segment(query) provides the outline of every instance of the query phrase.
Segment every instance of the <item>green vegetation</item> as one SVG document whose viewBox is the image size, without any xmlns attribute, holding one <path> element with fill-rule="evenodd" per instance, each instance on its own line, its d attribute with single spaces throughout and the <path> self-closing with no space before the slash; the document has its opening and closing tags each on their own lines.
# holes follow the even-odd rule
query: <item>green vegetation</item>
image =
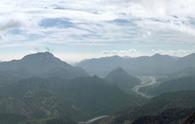
<svg viewBox="0 0 195 124">
<path fill-rule="evenodd" d="M 162 116 L 167 115 L 167 118 L 171 118 L 174 117 L 174 115 L 168 114 L 166 113 L 174 113 L 176 117 L 175 116 L 175 120 L 179 120 L 181 116 L 183 117 L 186 115 L 186 116 L 190 113 L 186 114 L 182 115 L 179 115 L 183 113 L 179 113 L 179 110 L 183 110 L 181 112 L 184 110 L 191 111 L 189 112 L 194 112 L 194 109 L 191 108 L 195 108 L 195 91 L 180 91 L 178 92 L 168 93 L 152 98 L 149 102 L 144 105 L 140 107 L 132 108 L 122 112 L 116 115 L 114 115 L 109 119 L 98 124 L 124 124 L 129 123 L 139 118 L 143 119 L 148 119 L 146 118 L 140 118 L 143 117 L 149 117 L 153 119 L 155 117 L 155 120 L 159 121 L 159 119 L 155 116 L 161 116 L 160 114 L 164 112 L 165 112 Z M 173 110 L 175 111 L 168 111 L 169 110 Z M 178 123 L 172 123 L 175 124 L 180 124 Z M 167 123 L 163 123 L 161 124 L 165 124 Z M 176 110 L 173 109 L 177 108 Z"/>
<path fill-rule="evenodd" d="M 47 79 L 35 78 L 30 78 L 22 80 L 16 83 L 11 84 L 0 88 L 0 113 L 4 112 L 17 114 L 26 116 L 30 120 L 35 120 L 34 123 L 38 120 L 46 119 L 59 118 L 63 120 L 65 118 L 69 118 L 69 120 L 75 120 L 77 121 L 82 120 L 86 120 L 97 116 L 111 114 L 127 108 L 131 106 L 136 106 L 143 103 L 146 100 L 135 94 L 129 94 L 125 93 L 115 86 L 110 85 L 102 79 L 94 76 L 95 77 L 77 78 L 71 80 L 67 80 L 56 78 Z"/>
</svg>

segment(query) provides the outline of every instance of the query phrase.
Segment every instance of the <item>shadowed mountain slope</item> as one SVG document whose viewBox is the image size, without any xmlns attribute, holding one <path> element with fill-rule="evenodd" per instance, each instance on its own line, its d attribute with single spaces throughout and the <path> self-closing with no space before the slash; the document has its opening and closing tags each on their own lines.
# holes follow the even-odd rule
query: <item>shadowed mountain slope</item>
<svg viewBox="0 0 195 124">
<path fill-rule="evenodd" d="M 10 78 L 17 78 L 22 79 L 32 77 L 46 77 L 44 78 L 51 77 L 58 77 L 66 79 L 69 79 L 77 77 L 84 77 L 89 75 L 82 69 L 78 67 L 74 67 L 65 62 L 64 62 L 57 58 L 52 54 L 48 52 L 39 52 L 41 53 L 31 54 L 24 57 L 20 60 L 15 60 L 7 62 L 4 62 L 0 63 L 0 73 L 2 77 L 5 76 L 10 76 Z"/>
</svg>

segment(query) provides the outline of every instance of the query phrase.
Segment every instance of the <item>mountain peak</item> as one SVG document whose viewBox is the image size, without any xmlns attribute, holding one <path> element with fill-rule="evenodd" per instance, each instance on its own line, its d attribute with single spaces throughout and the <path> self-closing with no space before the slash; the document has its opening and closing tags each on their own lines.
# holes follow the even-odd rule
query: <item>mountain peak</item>
<svg viewBox="0 0 195 124">
<path fill-rule="evenodd" d="M 169 55 L 164 55 L 157 53 L 155 54 L 152 56 L 150 57 L 153 58 L 159 59 L 170 58 L 177 58 Z"/>
<path fill-rule="evenodd" d="M 163 56 L 159 53 L 157 53 L 152 56 Z"/>
<path fill-rule="evenodd" d="M 30 54 L 23 57 L 22 60 L 23 62 L 32 63 L 46 63 L 44 64 L 48 63 L 53 64 L 56 63 L 54 64 L 66 63 L 62 61 L 58 58 L 56 57 L 51 53 L 49 52 L 37 52 L 39 53 Z"/>
<path fill-rule="evenodd" d="M 119 67 L 115 69 L 111 72 L 125 73 L 128 73 L 126 72 L 125 72 L 123 68 Z"/>
<path fill-rule="evenodd" d="M 115 85 L 126 92 L 130 91 L 128 90 L 139 84 L 140 83 L 139 79 L 138 79 L 135 77 L 128 74 L 123 68 L 119 67 L 109 73 L 105 78 L 108 82 L 114 85 Z"/>
<path fill-rule="evenodd" d="M 53 54 L 49 52 L 37 52 L 39 53 L 30 54 L 23 57 L 23 59 L 32 58 L 44 57 L 45 59 L 45 57 L 50 58 L 55 58 Z"/>
<path fill-rule="evenodd" d="M 71 66 L 67 63 L 62 61 L 58 58 L 53 55 L 52 53 L 46 52 L 37 52 L 39 53 L 30 54 L 25 56 L 20 60 L 16 62 L 19 62 L 20 64 L 21 65 L 29 70 L 33 71 L 33 69 L 36 73 L 36 71 L 41 69 L 41 70 L 46 72 L 47 71 L 51 69 L 62 67 L 67 66 L 65 67 L 69 67 Z"/>
<path fill-rule="evenodd" d="M 21 72 L 26 74 L 25 76 L 23 75 L 18 74 L 18 77 L 49 77 L 47 76 L 52 77 L 50 76 L 63 78 L 70 79 L 75 77 L 79 77 L 88 76 L 88 75 L 83 69 L 76 67 L 74 67 L 67 63 L 54 56 L 52 53 L 46 52 L 39 52 L 37 53 L 36 53 L 24 56 L 21 60 L 17 60 L 3 63 L 4 64 L 0 64 L 0 70 L 5 71 L 10 71 L 11 73 L 16 72 Z"/>
<path fill-rule="evenodd" d="M 122 77 L 120 76 L 125 77 L 129 77 L 130 76 L 123 68 L 119 67 L 115 69 L 108 74 L 107 77 L 113 77 L 111 78 L 118 77 Z"/>
<path fill-rule="evenodd" d="M 185 58 L 195 58 L 195 53 L 192 53 L 188 55 L 183 57 L 183 58 L 187 59 Z"/>
<path fill-rule="evenodd" d="M 152 58 L 156 58 L 168 56 L 169 55 L 164 55 L 158 53 L 154 54 L 152 57 L 151 55 Z"/>
</svg>

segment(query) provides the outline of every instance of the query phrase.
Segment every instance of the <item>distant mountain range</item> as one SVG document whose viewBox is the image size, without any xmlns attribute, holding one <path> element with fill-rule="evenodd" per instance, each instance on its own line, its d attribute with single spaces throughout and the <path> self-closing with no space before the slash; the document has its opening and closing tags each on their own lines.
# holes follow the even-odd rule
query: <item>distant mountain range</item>
<svg viewBox="0 0 195 124">
<path fill-rule="evenodd" d="M 105 115 L 110 115 L 102 120 L 98 120 L 91 124 L 179 124 L 184 121 L 187 117 L 191 117 L 189 114 L 195 110 L 195 59 L 195 53 L 184 57 L 175 57 L 157 54 L 151 57 L 145 56 L 134 58 L 121 57 L 117 56 L 86 60 L 81 62 L 77 66 L 73 66 L 57 58 L 52 54 L 48 52 L 42 52 L 28 55 L 19 60 L 15 60 L 7 62 L 0 62 L 0 124 L 78 124 L 78 122 L 88 120 L 95 117 Z M 139 95 L 131 89 L 138 86 L 151 81 L 145 81 L 140 76 L 146 77 L 148 75 L 153 77 L 160 82 L 155 85 L 140 88 L 140 90 L 155 97 L 147 98 Z"/>
<path fill-rule="evenodd" d="M 181 71 L 186 69 L 195 67 L 195 53 L 188 55 L 184 57 L 175 57 L 173 56 L 156 54 L 152 56 L 144 56 L 132 58 L 130 57 L 123 57 L 117 56 L 107 57 L 92 59 L 84 60 L 77 64 L 77 67 L 74 67 L 67 63 L 57 58 L 52 54 L 48 52 L 42 52 L 34 54 L 28 55 L 24 57 L 20 60 L 15 60 L 7 62 L 0 62 L 0 72 L 8 73 L 16 77 L 21 75 L 29 77 L 36 76 L 46 76 L 44 77 L 52 76 L 59 76 L 65 78 L 70 78 L 88 76 L 88 74 L 93 75 L 104 77 L 110 72 L 120 67 L 129 74 L 136 75 L 167 75 Z M 64 73 L 66 73 L 66 77 L 64 77 Z"/>
<path fill-rule="evenodd" d="M 122 68 L 130 74 L 139 75 L 165 75 L 177 72 L 187 68 L 194 67 L 195 67 L 195 53 L 194 53 L 184 57 L 175 57 L 173 56 L 156 54 L 152 56 L 144 56 L 132 58 L 130 57 L 123 57 L 117 56 L 107 57 L 92 59 L 85 60 L 79 63 L 78 64 L 79 67 L 81 67 L 91 74 L 95 74 L 99 76 L 104 76 L 108 74 L 111 71 L 118 67 L 120 67 Z"/>
<path fill-rule="evenodd" d="M 10 124 L 14 122 L 16 124 L 62 124 L 66 123 L 71 124 L 76 124 L 76 122 L 90 119 L 97 116 L 111 114 L 125 109 L 139 105 L 141 105 L 148 100 L 132 92 L 130 93 L 125 92 L 118 86 L 118 82 L 113 82 L 116 75 L 120 77 L 124 78 L 123 83 L 125 84 L 126 79 L 132 79 L 132 84 L 138 80 L 129 75 L 121 69 L 114 70 L 108 77 L 109 81 L 103 78 L 100 78 L 96 76 L 89 76 L 89 74 L 85 72 L 85 70 L 79 67 L 74 67 L 67 63 L 60 60 L 50 53 L 46 52 L 39 53 L 28 55 L 24 57 L 20 60 L 15 60 L 8 62 L 4 62 L 0 63 L 0 124 Z"/>
</svg>

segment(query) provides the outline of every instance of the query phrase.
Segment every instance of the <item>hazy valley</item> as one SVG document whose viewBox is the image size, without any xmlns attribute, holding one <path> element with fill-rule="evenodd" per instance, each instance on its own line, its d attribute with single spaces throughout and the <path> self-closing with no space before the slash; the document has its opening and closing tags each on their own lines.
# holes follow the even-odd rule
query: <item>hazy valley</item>
<svg viewBox="0 0 195 124">
<path fill-rule="evenodd" d="M 86 124 L 181 124 L 195 111 L 195 62 L 195 53 L 181 58 L 157 54 L 150 57 L 129 58 L 117 57 L 100 58 L 83 61 L 75 66 L 73 66 L 57 58 L 52 54 L 48 52 L 42 52 L 28 55 L 19 60 L 16 60 L 0 63 L 0 124 L 80 124 L 78 123 Z"/>
</svg>

